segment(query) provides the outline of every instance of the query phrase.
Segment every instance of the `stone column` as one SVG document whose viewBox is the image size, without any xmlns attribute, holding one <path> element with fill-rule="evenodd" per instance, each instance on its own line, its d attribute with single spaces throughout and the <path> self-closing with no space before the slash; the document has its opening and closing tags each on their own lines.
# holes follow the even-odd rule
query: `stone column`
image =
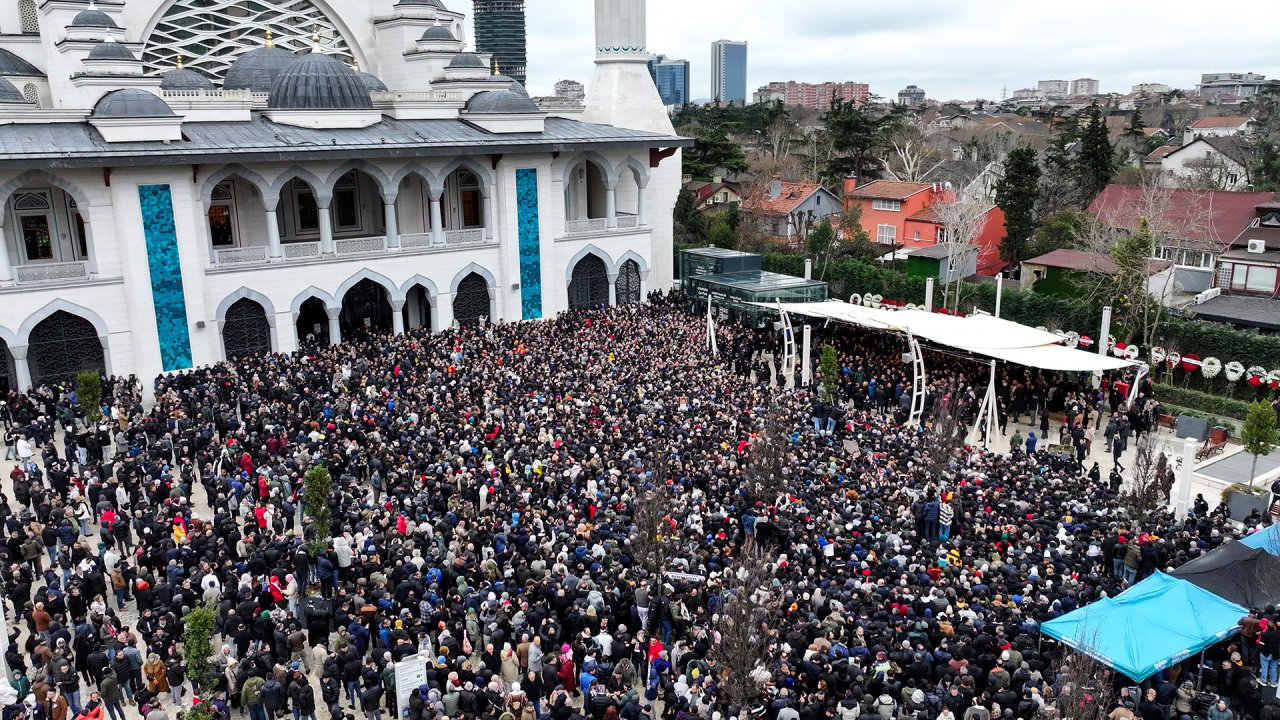
<svg viewBox="0 0 1280 720">
<path fill-rule="evenodd" d="M 30 388 L 32 384 L 30 369 L 27 357 L 28 353 L 28 346 L 10 345 L 9 350 L 15 361 L 15 366 L 17 377 L 17 388 L 20 392 L 24 392 Z"/>
<path fill-rule="evenodd" d="M 341 307 L 337 308 L 325 308 L 329 319 L 329 330 L 331 345 L 341 344 L 342 338 L 340 321 Z"/>
<path fill-rule="evenodd" d="M 393 334 L 397 336 L 403 335 L 405 331 L 404 317 L 402 312 L 406 301 L 402 299 L 392 299 L 388 301 L 392 311 Z"/>
<path fill-rule="evenodd" d="M 647 209 L 647 183 L 637 185 L 637 226 L 648 226 Z"/>
<path fill-rule="evenodd" d="M 283 254 L 279 230 L 278 216 L 276 210 L 272 209 L 266 211 L 267 232 L 268 244 L 268 258 L 281 258 Z"/>
<path fill-rule="evenodd" d="M 8 249 L 3 226 L 0 226 L 0 282 L 8 282 L 13 280 L 14 276 L 8 253 Z"/>
<path fill-rule="evenodd" d="M 483 206 L 482 211 L 482 216 L 484 219 L 484 239 L 492 239 L 494 235 L 496 221 L 495 216 L 495 203 L 490 195 L 482 193 L 481 200 Z"/>
<path fill-rule="evenodd" d="M 97 256 L 90 217 L 88 215 L 88 208 L 85 208 L 86 214 L 82 216 L 84 227 L 86 252 L 86 265 L 88 273 L 93 274 L 98 273 Z"/>
<path fill-rule="evenodd" d="M 330 210 L 329 206 L 327 205 L 318 208 L 318 215 L 320 235 L 321 249 L 321 254 L 333 254 L 335 250 Z"/>
<path fill-rule="evenodd" d="M 609 307 L 617 306 L 616 285 L 618 275 L 614 274 L 610 274 L 608 277 L 608 285 Z"/>
<path fill-rule="evenodd" d="M 386 244 L 388 248 L 400 248 L 400 241 L 397 216 L 396 211 L 396 199 L 392 198 L 384 204 L 384 211 L 386 231 Z"/>
<path fill-rule="evenodd" d="M 616 190 L 616 186 L 606 186 L 606 206 L 607 228 L 617 228 L 617 223 Z"/>
<path fill-rule="evenodd" d="M 441 199 L 440 195 L 433 195 L 430 199 L 430 215 L 432 239 L 433 245 L 445 245 L 445 240 L 444 229 L 442 217 L 441 203 Z"/>
</svg>

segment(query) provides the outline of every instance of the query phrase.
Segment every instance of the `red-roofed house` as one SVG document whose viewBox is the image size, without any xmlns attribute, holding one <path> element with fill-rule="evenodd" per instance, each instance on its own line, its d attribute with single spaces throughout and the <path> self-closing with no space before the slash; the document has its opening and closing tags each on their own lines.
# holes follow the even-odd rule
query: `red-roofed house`
<svg viewBox="0 0 1280 720">
<path fill-rule="evenodd" d="M 683 187 L 694 195 L 696 209 L 700 212 L 707 213 L 718 213 L 727 210 L 730 203 L 740 203 L 742 199 L 735 184 L 724 182 L 722 177 L 716 176 L 711 182 L 687 179 Z"/>
<path fill-rule="evenodd" d="M 1255 218 L 1255 207 L 1273 200 L 1274 194 L 1267 192 L 1243 192 L 1176 190 L 1159 190 L 1160 196 L 1156 204 L 1150 201 L 1150 191 L 1144 187 L 1113 184 L 1108 186 L 1092 203 L 1088 210 L 1112 229 L 1136 230 L 1143 215 L 1153 212 L 1153 205 L 1159 205 L 1164 217 L 1152 221 L 1166 228 L 1184 228 L 1182 235 L 1170 244 L 1163 244 L 1157 251 L 1158 257 L 1184 267 L 1212 269 L 1217 256 L 1226 249 Z"/>
<path fill-rule="evenodd" d="M 861 208 L 861 225 L 872 241 L 887 247 L 924 248 L 934 246 L 945 239 L 945 223 L 939 214 L 936 205 L 955 201 L 955 193 L 936 184 L 878 180 L 859 187 L 855 178 L 846 178 L 844 190 L 846 209 L 858 204 Z M 1005 218 L 1002 210 L 993 205 L 988 211 L 984 230 L 975 243 L 979 249 L 977 272 L 983 275 L 994 275 L 1004 267 L 999 250 L 1005 231 Z"/>
<path fill-rule="evenodd" d="M 1190 124 L 1185 132 L 1183 141 L 1184 145 L 1202 137 L 1222 137 L 1249 133 L 1255 120 L 1251 117 L 1231 116 L 1217 116 L 1197 119 Z"/>
<path fill-rule="evenodd" d="M 783 182 L 779 176 L 774 176 L 770 184 L 760 192 L 745 198 L 741 206 L 744 212 L 764 220 L 769 234 L 788 243 L 806 238 L 810 230 L 827 217 L 838 214 L 842 211 L 839 198 L 819 184 Z"/>
</svg>

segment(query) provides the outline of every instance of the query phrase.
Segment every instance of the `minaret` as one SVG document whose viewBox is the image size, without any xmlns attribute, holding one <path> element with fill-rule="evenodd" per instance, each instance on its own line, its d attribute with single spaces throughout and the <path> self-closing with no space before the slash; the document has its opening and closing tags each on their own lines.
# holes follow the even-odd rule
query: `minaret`
<svg viewBox="0 0 1280 720">
<path fill-rule="evenodd" d="M 646 41 L 646 0 L 595 0 L 596 67 L 593 80 L 587 91 L 583 121 L 674 136 L 673 126 L 648 69 L 649 54 Z M 652 236 L 647 287 L 664 291 L 671 287 L 673 272 L 673 211 L 679 193 L 682 174 L 681 152 L 677 152 L 652 168 L 649 156 L 636 158 L 649 167 L 649 180 L 645 190 Z M 619 182 L 620 197 L 637 191 Z"/>
<path fill-rule="evenodd" d="M 655 132 L 672 133 L 673 127 L 648 70 L 649 54 L 646 41 L 646 0 L 595 0 L 596 71 L 586 97 L 584 121 Z"/>
</svg>

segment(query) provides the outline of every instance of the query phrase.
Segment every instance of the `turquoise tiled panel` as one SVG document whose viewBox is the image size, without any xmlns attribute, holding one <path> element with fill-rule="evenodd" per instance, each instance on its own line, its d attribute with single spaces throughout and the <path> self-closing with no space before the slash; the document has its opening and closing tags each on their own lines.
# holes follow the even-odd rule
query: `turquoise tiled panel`
<svg viewBox="0 0 1280 720">
<path fill-rule="evenodd" d="M 516 183 L 518 210 L 518 228 L 522 313 L 523 320 L 542 318 L 542 300 L 540 251 L 540 235 L 537 170 L 531 168 L 516 170 Z"/>
<path fill-rule="evenodd" d="M 139 187 L 140 202 L 163 369 L 167 372 L 189 369 L 193 366 L 188 322 L 176 234 L 170 185 L 146 185 Z"/>
</svg>

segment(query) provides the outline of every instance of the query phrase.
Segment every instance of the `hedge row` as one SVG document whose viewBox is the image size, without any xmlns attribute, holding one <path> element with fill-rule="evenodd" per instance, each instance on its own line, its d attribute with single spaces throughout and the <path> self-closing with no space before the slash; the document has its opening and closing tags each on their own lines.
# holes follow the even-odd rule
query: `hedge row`
<svg viewBox="0 0 1280 720">
<path fill-rule="evenodd" d="M 1156 396 L 1163 402 L 1208 413 L 1242 421 L 1247 415 L 1249 403 L 1244 401 L 1171 385 L 1156 383 Z"/>
</svg>

